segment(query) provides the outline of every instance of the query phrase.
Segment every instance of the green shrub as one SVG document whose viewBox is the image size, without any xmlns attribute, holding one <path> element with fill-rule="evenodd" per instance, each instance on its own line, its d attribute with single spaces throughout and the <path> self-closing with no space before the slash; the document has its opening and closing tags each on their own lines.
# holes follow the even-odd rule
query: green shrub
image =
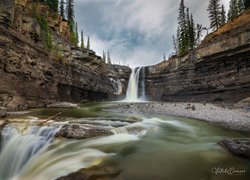
<svg viewBox="0 0 250 180">
<path fill-rule="evenodd" d="M 51 50 L 52 48 L 52 39 L 50 29 L 48 25 L 48 23 L 45 17 L 44 16 L 41 16 L 37 17 L 41 30 L 41 38 L 44 45 L 48 50 Z"/>
</svg>

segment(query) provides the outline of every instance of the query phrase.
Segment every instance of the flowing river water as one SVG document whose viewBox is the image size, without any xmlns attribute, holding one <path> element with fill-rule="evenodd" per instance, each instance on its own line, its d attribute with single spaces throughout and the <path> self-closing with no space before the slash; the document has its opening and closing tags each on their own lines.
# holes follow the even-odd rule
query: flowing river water
<svg viewBox="0 0 250 180">
<path fill-rule="evenodd" d="M 179 117 L 169 116 L 147 115 L 142 116 L 138 115 L 126 115 L 110 113 L 105 110 L 111 103 L 100 103 L 96 104 L 86 104 L 82 105 L 78 108 L 54 108 L 38 109 L 32 110 L 29 114 L 15 117 L 10 117 L 10 124 L 5 127 L 3 131 L 1 141 L 0 164 L 0 180 L 12 179 L 33 180 L 40 180 L 55 179 L 76 172 L 79 174 L 85 174 L 84 178 L 95 179 L 104 179 L 159 180 L 163 179 L 176 180 L 188 179 L 193 180 L 220 180 L 249 179 L 250 175 L 250 162 L 246 160 L 231 155 L 218 145 L 217 142 L 225 138 L 236 137 L 250 137 L 249 133 L 233 131 L 212 125 L 202 121 Z M 112 135 L 81 140 L 77 140 L 53 137 L 63 124 L 71 121 L 84 121 L 90 125 L 92 121 L 99 126 L 109 127 L 113 133 Z M 40 126 L 33 124 L 40 119 L 45 119 L 59 112 L 63 114 L 53 122 Z M 218 174 L 217 168 L 241 170 L 245 172 L 241 174 L 227 174 L 229 173 Z M 135 123 L 128 123 L 131 119 Z M 71 179 L 75 179 L 73 175 Z"/>
</svg>

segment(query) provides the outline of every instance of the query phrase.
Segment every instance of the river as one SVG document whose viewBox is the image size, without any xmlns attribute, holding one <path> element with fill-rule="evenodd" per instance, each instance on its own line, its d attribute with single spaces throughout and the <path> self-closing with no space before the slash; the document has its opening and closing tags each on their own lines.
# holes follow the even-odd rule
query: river
<svg viewBox="0 0 250 180">
<path fill-rule="evenodd" d="M 218 145 L 217 142 L 225 138 L 235 137 L 250 137 L 250 133 L 233 131 L 219 127 L 197 120 L 180 117 L 170 116 L 148 115 L 129 115 L 117 114 L 106 111 L 107 107 L 114 103 L 110 102 L 108 103 L 89 103 L 81 105 L 79 108 L 66 108 L 62 109 L 58 108 L 34 109 L 28 114 L 14 117 L 10 117 L 10 124 L 4 129 L 1 142 L 0 165 L 0 179 L 21 179 L 25 180 L 34 179 L 55 179 L 76 172 L 83 174 L 90 179 L 133 179 L 138 180 L 153 179 L 157 180 L 166 179 L 172 180 L 185 179 L 195 180 L 202 179 L 219 179 L 223 180 L 244 179 L 249 179 L 250 175 L 250 162 L 246 160 L 231 155 Z M 85 121 L 89 126 L 93 120 L 94 125 L 107 127 L 112 130 L 113 135 L 80 140 L 76 140 L 63 138 L 54 138 L 54 135 L 63 124 L 71 121 L 80 122 Z M 56 120 L 41 127 L 33 124 L 39 119 L 45 119 L 59 112 L 63 113 Z M 226 172 L 219 174 L 218 169 L 231 169 L 245 171 L 241 174 L 230 174 Z M 127 123 L 131 120 L 135 123 Z"/>
</svg>

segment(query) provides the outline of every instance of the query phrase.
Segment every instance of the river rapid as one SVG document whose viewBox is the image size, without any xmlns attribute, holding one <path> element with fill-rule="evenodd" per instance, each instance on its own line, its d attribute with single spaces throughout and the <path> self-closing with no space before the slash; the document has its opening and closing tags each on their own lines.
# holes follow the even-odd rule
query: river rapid
<svg viewBox="0 0 250 180">
<path fill-rule="evenodd" d="M 35 109 L 31 110 L 28 114 L 10 117 L 8 118 L 10 123 L 3 129 L 1 140 L 0 165 L 0 180 L 16 179 L 31 180 L 36 179 L 40 180 L 55 179 L 66 176 L 64 179 L 73 179 L 76 177 L 83 177 L 87 179 L 132 179 L 139 180 L 152 179 L 157 180 L 165 179 L 174 180 L 185 179 L 196 180 L 201 179 L 208 180 L 212 179 L 218 180 L 249 179 L 250 175 L 250 162 L 246 160 L 231 155 L 218 145 L 217 142 L 225 138 L 250 137 L 250 133 L 234 131 L 215 126 L 201 121 L 181 117 L 152 115 L 132 115 L 116 114 L 106 110 L 109 106 L 114 104 L 111 102 L 107 103 L 90 103 L 84 104 L 77 108 L 57 108 Z M 89 127 L 94 126 L 98 126 L 109 129 L 113 135 L 92 138 L 79 140 L 55 137 L 55 135 L 65 123 L 72 122 L 83 122 Z M 36 122 L 54 115 L 60 112 L 61 115 L 41 126 L 36 124 Z"/>
</svg>

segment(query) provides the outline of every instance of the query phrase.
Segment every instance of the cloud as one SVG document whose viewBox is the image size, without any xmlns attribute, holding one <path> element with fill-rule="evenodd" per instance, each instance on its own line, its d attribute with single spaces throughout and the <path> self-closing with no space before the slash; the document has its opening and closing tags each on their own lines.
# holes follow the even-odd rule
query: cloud
<svg viewBox="0 0 250 180">
<path fill-rule="evenodd" d="M 144 65 L 155 64 L 161 61 L 164 53 L 169 54 L 173 51 L 172 44 L 172 35 L 176 33 L 179 1 L 174 0 L 75 0 L 76 21 L 78 22 L 79 30 L 82 29 L 85 36 L 90 36 L 91 42 L 91 48 L 101 55 L 103 50 L 111 52 L 111 57 L 115 63 L 129 64 L 132 66 L 140 66 Z M 207 10 L 208 1 L 192 0 L 186 0 L 185 3 L 193 14 L 196 22 L 201 23 L 205 26 L 209 25 Z M 224 4 L 228 4 L 228 0 L 223 0 Z"/>
</svg>

